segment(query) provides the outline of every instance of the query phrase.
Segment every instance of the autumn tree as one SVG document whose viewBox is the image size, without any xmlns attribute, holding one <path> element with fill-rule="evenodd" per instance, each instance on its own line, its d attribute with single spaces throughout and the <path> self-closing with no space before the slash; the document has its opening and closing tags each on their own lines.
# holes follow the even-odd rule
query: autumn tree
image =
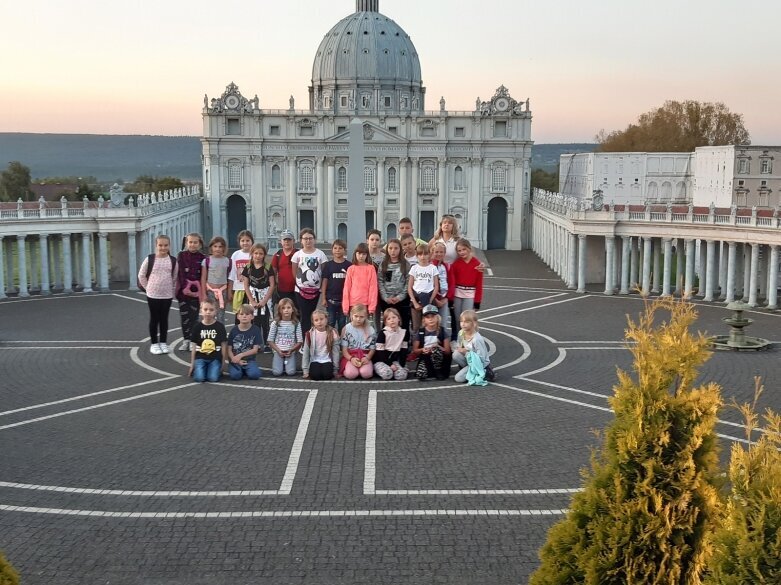
<svg viewBox="0 0 781 585">
<path fill-rule="evenodd" d="M 636 122 L 624 129 L 607 133 L 604 129 L 600 131 L 595 138 L 598 143 L 598 151 L 605 152 L 690 152 L 700 146 L 713 146 L 735 144 L 750 144 L 750 136 L 744 125 L 742 115 L 730 112 L 726 105 L 720 102 L 714 103 L 689 100 L 685 101 L 667 101 L 660 107 L 640 115 Z"/>
<path fill-rule="evenodd" d="M 0 174 L 0 200 L 9 201 L 15 201 L 20 197 L 24 200 L 32 200 L 31 181 L 30 168 L 17 161 L 13 161 L 8 164 L 8 168 Z"/>
</svg>

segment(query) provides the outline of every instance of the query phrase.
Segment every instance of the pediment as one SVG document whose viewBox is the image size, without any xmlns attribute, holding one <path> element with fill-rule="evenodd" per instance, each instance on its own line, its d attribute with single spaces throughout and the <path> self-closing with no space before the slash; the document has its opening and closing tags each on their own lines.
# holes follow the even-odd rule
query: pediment
<svg viewBox="0 0 781 585">
<path fill-rule="evenodd" d="M 364 134 L 364 145 L 370 145 L 374 143 L 389 144 L 408 144 L 408 140 L 377 125 L 370 122 L 363 122 Z M 331 137 L 326 139 L 325 143 L 349 143 L 349 126 L 348 129 Z"/>
</svg>

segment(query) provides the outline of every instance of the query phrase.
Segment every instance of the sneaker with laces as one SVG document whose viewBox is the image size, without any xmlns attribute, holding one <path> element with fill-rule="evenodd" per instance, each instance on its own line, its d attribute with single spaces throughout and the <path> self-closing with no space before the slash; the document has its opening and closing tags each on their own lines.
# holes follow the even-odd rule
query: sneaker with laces
<svg viewBox="0 0 781 585">
<path fill-rule="evenodd" d="M 159 343 L 160 351 L 162 354 L 166 354 L 170 353 L 170 349 L 167 343 Z"/>
<path fill-rule="evenodd" d="M 178 348 L 179 351 L 184 351 L 182 352 L 190 351 L 190 342 L 186 340 L 181 343 L 181 344 Z"/>
<path fill-rule="evenodd" d="M 160 346 L 160 344 L 154 343 L 156 344 L 152 344 L 150 348 L 150 352 L 154 355 L 158 355 L 162 354 L 162 350 Z"/>
</svg>

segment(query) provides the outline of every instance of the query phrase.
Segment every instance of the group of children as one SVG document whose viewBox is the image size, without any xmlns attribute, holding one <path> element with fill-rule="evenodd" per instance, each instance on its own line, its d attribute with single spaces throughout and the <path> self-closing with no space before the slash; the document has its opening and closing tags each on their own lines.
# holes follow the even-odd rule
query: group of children
<svg viewBox="0 0 781 585">
<path fill-rule="evenodd" d="M 238 234 L 239 249 L 227 258 L 227 241 L 217 235 L 208 244 L 208 256 L 203 253 L 203 240 L 199 234 L 188 234 L 176 259 L 170 255 L 170 238 L 158 236 L 154 253 L 143 261 L 138 276 L 140 286 L 146 290 L 150 314 L 149 328 L 152 354 L 169 353 L 167 316 L 174 298 L 178 299 L 184 341 L 178 349 L 191 352 L 190 374 L 197 382 L 219 380 L 225 362 L 231 379 L 257 379 L 262 375 L 255 359 L 263 350 L 272 352 L 272 375 L 296 375 L 300 353 L 303 377 L 315 380 L 373 378 L 404 380 L 410 375 L 410 363 L 417 361 L 413 375 L 420 380 L 449 378 L 452 361 L 460 367 L 455 381 L 482 385 L 493 378 L 487 344 L 478 331 L 477 313 L 482 297 L 482 264 L 474 258 L 469 241 L 459 238 L 454 217 L 445 216 L 430 245 L 413 237 L 409 219 L 399 222 L 400 239 L 391 239 L 383 249 L 378 230 L 370 230 L 366 242 L 357 245 L 350 262 L 346 257 L 346 242 L 334 240 L 331 261 L 315 244 L 315 232 L 307 227 L 300 232 L 301 249 L 295 250 L 293 233 L 284 229 L 280 236 L 282 246 L 268 262 L 266 246 L 255 244 L 252 234 L 245 230 Z M 228 335 L 225 325 L 225 310 L 231 305 L 237 321 Z M 449 315 L 451 322 L 449 335 L 444 325 Z"/>
</svg>

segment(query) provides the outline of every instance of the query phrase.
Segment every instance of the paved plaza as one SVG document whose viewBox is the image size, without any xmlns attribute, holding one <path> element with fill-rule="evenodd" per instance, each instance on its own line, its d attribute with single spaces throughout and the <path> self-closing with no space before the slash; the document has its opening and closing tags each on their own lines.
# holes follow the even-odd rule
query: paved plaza
<svg viewBox="0 0 781 585">
<path fill-rule="evenodd" d="M 300 378 L 272 378 L 267 368 L 261 381 L 196 384 L 186 377 L 186 354 L 150 355 L 147 334 L 147 310 L 144 296 L 129 291 L 0 301 L 0 546 L 22 575 L 24 585 L 73 584 L 346 584 L 385 583 L 526 584 L 549 526 L 561 518 L 596 442 L 594 433 L 612 418 L 607 402 L 618 367 L 629 368 L 630 355 L 622 341 L 627 316 L 643 310 L 642 298 L 570 292 L 531 252 L 489 252 L 490 269 L 480 328 L 490 342 L 498 381 L 482 389 L 448 382 L 311 382 Z M 755 374 L 770 382 L 760 405 L 781 409 L 778 350 L 757 353 L 715 353 L 702 375 L 723 385 L 726 401 L 751 399 Z M 699 329 L 724 333 L 723 304 L 700 304 Z M 757 311 L 749 333 L 777 341 L 780 315 Z M 725 442 L 744 437 L 736 411 L 724 409 L 717 429 Z M 168 340 L 175 346 L 182 333 L 176 327 Z M 170 326 L 178 326 L 178 312 L 173 309 Z M 271 356 L 263 355 L 260 364 L 269 369 Z"/>
</svg>

